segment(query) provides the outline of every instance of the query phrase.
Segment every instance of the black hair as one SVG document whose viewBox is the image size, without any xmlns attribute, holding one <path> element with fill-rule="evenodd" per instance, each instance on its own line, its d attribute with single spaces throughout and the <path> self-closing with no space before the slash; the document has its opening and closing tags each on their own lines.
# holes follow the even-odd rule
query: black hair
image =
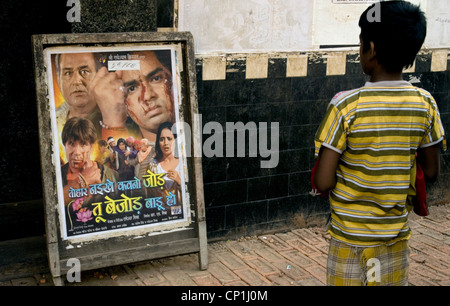
<svg viewBox="0 0 450 306">
<path fill-rule="evenodd" d="M 94 124 L 89 120 L 84 118 L 78 117 L 73 117 L 66 121 L 61 134 L 62 141 L 64 145 L 69 141 L 74 142 L 78 141 L 83 144 L 94 144 L 97 138 L 96 130 Z"/>
<path fill-rule="evenodd" d="M 384 66 L 389 72 L 398 72 L 413 65 L 417 54 L 420 50 L 425 40 L 427 29 L 427 23 L 425 15 L 419 6 L 413 4 L 405 1 L 384 1 L 374 4 L 367 8 L 361 16 L 359 21 L 359 25 L 361 29 L 361 38 L 363 45 L 363 52 L 367 51 L 370 47 L 370 42 L 374 43 L 377 59 L 380 65 Z M 379 20 L 369 20 L 368 16 L 374 11 L 381 16 Z"/>
<path fill-rule="evenodd" d="M 126 148 L 127 146 L 128 148 L 128 146 L 124 138 L 119 138 L 116 144 L 116 147 L 119 148 L 119 145 L 122 143 L 124 143 Z"/>
</svg>

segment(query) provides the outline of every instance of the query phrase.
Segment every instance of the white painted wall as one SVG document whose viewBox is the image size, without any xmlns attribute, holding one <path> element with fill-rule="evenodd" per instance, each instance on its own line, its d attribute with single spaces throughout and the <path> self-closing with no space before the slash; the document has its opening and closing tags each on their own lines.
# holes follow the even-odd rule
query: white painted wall
<svg viewBox="0 0 450 306">
<path fill-rule="evenodd" d="M 293 51 L 311 48 L 312 33 L 313 1 L 285 0 L 179 0 L 179 31 L 192 31 L 194 37 L 196 53 L 224 52 L 226 53 L 264 51 Z"/>
<path fill-rule="evenodd" d="M 222 0 L 179 0 L 179 31 L 192 31 L 195 42 L 195 50 L 197 54 L 222 53 L 284 52 L 318 50 L 321 45 L 355 45 L 359 43 L 359 31 L 358 22 L 360 14 L 375 0 Z M 450 0 L 408 0 L 421 6 L 427 14 L 428 22 L 428 35 L 424 47 L 431 48 L 450 48 Z"/>
<path fill-rule="evenodd" d="M 428 0 L 427 10 L 428 18 L 428 30 L 426 44 L 427 47 L 432 48 L 450 47 L 450 0 Z"/>
</svg>

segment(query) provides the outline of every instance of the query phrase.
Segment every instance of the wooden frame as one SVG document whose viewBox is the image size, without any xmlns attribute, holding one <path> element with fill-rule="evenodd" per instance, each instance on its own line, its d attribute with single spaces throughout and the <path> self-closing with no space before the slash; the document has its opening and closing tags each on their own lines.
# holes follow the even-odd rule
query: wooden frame
<svg viewBox="0 0 450 306">
<path fill-rule="evenodd" d="M 69 271 L 68 260 L 74 258 L 80 260 L 80 270 L 89 270 L 103 267 L 190 253 L 199 253 L 199 269 L 205 270 L 208 264 L 205 211 L 204 203 L 201 158 L 193 153 L 201 151 L 200 132 L 196 87 L 195 61 L 192 35 L 187 32 L 151 33 L 64 34 L 35 35 L 32 37 L 34 56 L 41 158 L 41 165 L 43 172 L 43 187 L 45 207 L 46 235 L 50 268 L 55 284 L 64 284 L 62 276 Z M 63 216 L 64 209 L 70 207 L 65 202 L 66 191 L 62 192 L 61 179 L 58 162 L 60 148 L 56 136 L 60 131 L 56 126 L 53 91 L 51 74 L 52 56 L 60 51 L 47 51 L 67 48 L 80 52 L 86 48 L 92 48 L 96 51 L 109 51 L 118 49 L 143 51 L 142 49 L 167 48 L 174 50 L 172 59 L 177 76 L 173 78 L 174 85 L 178 86 L 174 93 L 179 95 L 176 123 L 182 123 L 190 128 L 189 134 L 177 125 L 182 139 L 178 143 L 182 142 L 181 150 L 184 169 L 182 185 L 184 193 L 181 201 L 186 207 L 182 206 L 184 219 L 179 222 L 160 219 L 154 224 L 145 224 L 141 226 L 124 225 L 122 230 L 107 229 L 96 234 L 91 232 L 86 234 L 70 232 Z M 88 217 L 100 216 L 98 210 Z M 102 206 L 99 201 L 97 205 Z"/>
</svg>

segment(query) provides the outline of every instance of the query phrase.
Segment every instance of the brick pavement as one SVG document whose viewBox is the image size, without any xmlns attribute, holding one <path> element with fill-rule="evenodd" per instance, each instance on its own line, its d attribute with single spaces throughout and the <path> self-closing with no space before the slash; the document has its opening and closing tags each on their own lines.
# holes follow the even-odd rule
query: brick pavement
<svg viewBox="0 0 450 306">
<path fill-rule="evenodd" d="M 209 244 L 209 268 L 205 271 L 198 270 L 198 254 L 186 255 L 89 271 L 82 272 L 81 283 L 66 283 L 66 286 L 229 286 L 321 286 L 325 285 L 326 264 L 329 236 L 322 227 L 296 229 L 282 233 L 262 235 L 255 237 L 247 237 L 231 241 L 224 241 Z M 414 286 L 450 286 L 450 205 L 431 207 L 431 216 L 423 218 L 413 215 L 410 219 L 413 235 L 410 242 L 411 250 L 411 259 L 409 283 Z M 44 286 L 52 285 L 49 274 L 37 274 L 32 277 L 16 279 L 0 283 L 0 285 L 11 286 L 33 285 Z"/>
</svg>

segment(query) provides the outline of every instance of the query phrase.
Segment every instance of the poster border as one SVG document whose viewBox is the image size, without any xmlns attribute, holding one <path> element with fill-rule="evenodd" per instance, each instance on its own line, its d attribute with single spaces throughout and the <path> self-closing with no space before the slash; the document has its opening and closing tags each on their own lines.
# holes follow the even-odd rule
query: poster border
<svg viewBox="0 0 450 306">
<path fill-rule="evenodd" d="M 36 96 L 38 115 L 43 190 L 44 198 L 44 212 L 49 265 L 55 284 L 63 284 L 62 275 L 70 269 L 65 264 L 69 258 L 76 256 L 80 258 L 83 270 L 190 253 L 199 253 L 199 270 L 205 270 L 208 264 L 205 209 L 201 158 L 193 154 L 201 148 L 201 140 L 198 111 L 194 46 L 193 36 L 190 32 L 124 32 L 120 33 L 47 34 L 32 35 L 33 56 L 35 68 Z M 191 223 L 188 227 L 158 232 L 152 232 L 147 235 L 135 235 L 131 233 L 121 236 L 96 240 L 84 243 L 72 244 L 62 240 L 58 217 L 56 172 L 52 156 L 55 144 L 51 138 L 52 134 L 49 105 L 49 89 L 44 54 L 44 48 L 71 45 L 80 45 L 101 46 L 139 44 L 181 44 L 183 60 L 182 80 L 179 85 L 181 91 L 183 108 L 187 111 L 183 120 L 191 126 L 190 147 L 191 151 L 187 158 L 188 168 L 188 184 L 191 207 Z"/>
</svg>

